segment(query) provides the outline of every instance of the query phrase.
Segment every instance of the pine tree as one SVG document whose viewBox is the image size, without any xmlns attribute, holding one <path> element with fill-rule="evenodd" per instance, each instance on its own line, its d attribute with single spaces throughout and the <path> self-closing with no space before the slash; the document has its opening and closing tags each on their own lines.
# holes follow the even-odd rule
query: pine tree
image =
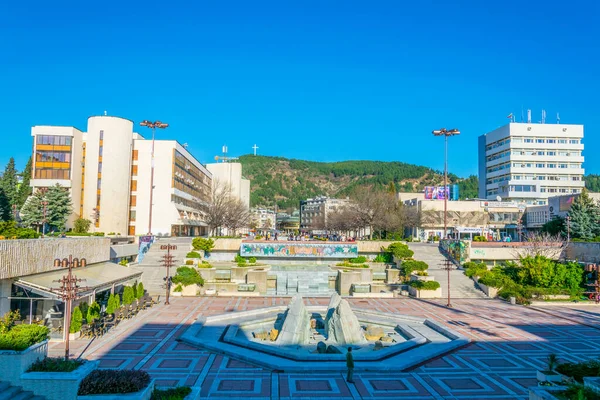
<svg viewBox="0 0 600 400">
<path fill-rule="evenodd" d="M 395 184 L 392 180 L 388 185 L 387 189 L 388 193 L 394 194 L 394 196 L 397 192 L 397 189 Z"/>
<path fill-rule="evenodd" d="M 584 240 L 588 240 L 592 239 L 596 236 L 600 235 L 600 208 L 588 194 L 587 190 L 585 188 L 580 195 L 575 198 L 569 212 L 570 222 L 570 233 L 572 238 L 576 238 Z"/>
<path fill-rule="evenodd" d="M 8 221 L 12 219 L 11 206 L 9 200 L 6 195 L 3 188 L 0 185 L 0 221 Z"/>
<path fill-rule="evenodd" d="M 47 221 L 49 225 L 54 227 L 58 230 L 63 230 L 68 219 L 72 212 L 72 201 L 68 189 L 57 184 L 49 188 L 46 195 L 46 199 L 48 203 L 47 210 Z"/>
<path fill-rule="evenodd" d="M 18 197 L 17 205 L 20 209 L 22 207 L 27 199 L 32 193 L 32 189 L 30 185 L 30 180 L 32 176 L 32 161 L 31 157 L 30 157 L 22 173 L 20 174 L 22 178 L 22 182 L 18 188 L 18 192 L 17 199 Z"/>
<path fill-rule="evenodd" d="M 18 194 L 17 190 L 18 182 L 17 171 L 16 171 L 14 158 L 11 157 L 0 180 L 0 186 L 4 191 L 5 196 L 7 197 L 10 205 L 11 206 L 18 203 Z"/>
<path fill-rule="evenodd" d="M 38 190 L 27 200 L 21 209 L 20 214 L 21 218 L 21 222 L 24 227 L 33 228 L 41 226 L 43 219 L 43 207 L 42 203 L 45 199 L 43 192 Z"/>
</svg>

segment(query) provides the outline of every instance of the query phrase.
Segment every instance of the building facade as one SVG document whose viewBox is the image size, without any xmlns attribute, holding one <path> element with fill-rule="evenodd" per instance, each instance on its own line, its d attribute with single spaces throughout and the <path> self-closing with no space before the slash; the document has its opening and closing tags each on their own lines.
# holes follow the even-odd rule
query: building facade
<svg viewBox="0 0 600 400">
<path fill-rule="evenodd" d="M 70 127 L 36 126 L 32 128 L 34 159 L 31 184 L 34 190 L 59 184 L 69 188 L 73 204 L 73 213 L 66 227 L 71 227 L 74 220 L 80 216 L 91 220 L 93 231 L 99 232 L 134 235 L 146 235 L 150 228 L 150 214 L 151 170 L 154 163 L 154 172 L 151 233 L 155 235 L 195 236 L 208 234 L 204 216 L 210 200 L 212 184 L 212 174 L 182 146 L 178 142 L 169 140 L 154 140 L 154 162 L 152 159 L 152 140 L 146 140 L 134 130 L 133 121 L 111 116 L 95 116 L 89 118 L 86 132 Z"/>
<path fill-rule="evenodd" d="M 349 203 L 349 199 L 335 199 L 324 196 L 320 196 L 300 201 L 300 229 L 307 230 L 321 230 L 326 229 L 328 217 L 331 213 L 336 211 L 343 207 Z"/>
<path fill-rule="evenodd" d="M 572 195 L 553 196 L 548 198 L 548 203 L 544 205 L 527 207 L 526 212 L 526 223 L 527 229 L 539 229 L 546 223 L 555 218 L 566 218 L 569 212 L 574 199 L 581 194 L 570 194 Z M 598 203 L 600 200 L 600 193 L 588 193 L 589 197 Z"/>
<path fill-rule="evenodd" d="M 256 228 L 258 230 L 269 230 L 276 229 L 276 213 L 272 210 L 258 208 L 251 210 L 251 219 L 252 223 Z"/>
<path fill-rule="evenodd" d="M 502 200 L 531 205 L 545 205 L 549 197 L 564 194 L 579 194 L 584 186 L 583 176 L 584 172 L 583 140 L 584 130 L 582 125 L 518 123 L 511 123 L 479 137 L 479 198 L 495 199 L 499 196 Z"/>
<path fill-rule="evenodd" d="M 218 185 L 227 185 L 231 191 L 232 197 L 239 199 L 249 210 L 250 206 L 250 181 L 244 178 L 242 174 L 242 167 L 241 163 L 233 162 L 223 162 L 219 163 L 210 163 L 205 166 L 212 175 L 213 189 Z"/>
</svg>

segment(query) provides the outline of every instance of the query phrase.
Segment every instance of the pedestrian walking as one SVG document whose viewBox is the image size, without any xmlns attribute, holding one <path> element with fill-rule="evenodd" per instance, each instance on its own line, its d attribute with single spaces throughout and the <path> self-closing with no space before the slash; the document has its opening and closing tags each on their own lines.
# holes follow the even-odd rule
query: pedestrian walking
<svg viewBox="0 0 600 400">
<path fill-rule="evenodd" d="M 352 352 L 352 347 L 348 347 L 348 351 L 346 357 L 346 363 L 348 370 L 347 375 L 347 379 L 346 379 L 348 383 L 354 383 L 353 378 L 353 374 L 354 364 Z"/>
</svg>

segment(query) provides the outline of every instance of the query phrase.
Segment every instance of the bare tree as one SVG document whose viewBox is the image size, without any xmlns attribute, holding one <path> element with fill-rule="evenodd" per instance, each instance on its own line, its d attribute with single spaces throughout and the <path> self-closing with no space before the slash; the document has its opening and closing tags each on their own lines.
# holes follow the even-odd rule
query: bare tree
<svg viewBox="0 0 600 400">
<path fill-rule="evenodd" d="M 238 229 L 246 227 L 249 225 L 251 216 L 250 212 L 244 204 L 238 199 L 230 196 L 228 201 L 226 203 L 226 210 L 223 225 L 224 226 L 235 235 Z"/>
<path fill-rule="evenodd" d="M 205 218 L 211 235 L 214 235 L 216 230 L 220 228 L 227 228 L 235 234 L 238 229 L 246 227 L 250 224 L 251 213 L 244 204 L 232 194 L 231 185 L 220 182 L 215 180 L 212 192 L 211 201 L 208 207 Z"/>
<path fill-rule="evenodd" d="M 566 240 L 559 235 L 553 235 L 543 232 L 529 232 L 524 235 L 524 241 L 519 245 L 514 247 L 514 254 L 516 258 L 542 256 L 553 259 L 558 259 L 562 257 L 567 246 Z"/>
</svg>

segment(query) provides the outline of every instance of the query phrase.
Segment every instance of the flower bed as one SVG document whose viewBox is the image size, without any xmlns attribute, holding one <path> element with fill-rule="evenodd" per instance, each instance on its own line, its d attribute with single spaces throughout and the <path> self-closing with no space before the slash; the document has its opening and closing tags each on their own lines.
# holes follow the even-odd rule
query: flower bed
<svg viewBox="0 0 600 400">
<path fill-rule="evenodd" d="M 116 400 L 123 399 L 150 400 L 154 387 L 154 383 L 147 372 L 138 370 L 94 370 L 82 380 L 79 386 L 78 395 L 78 400 Z"/>
<path fill-rule="evenodd" d="M 22 375 L 20 385 L 24 390 L 33 392 L 36 396 L 42 396 L 48 400 L 76 400 L 78 388 L 82 380 L 91 372 L 96 369 L 99 362 L 97 361 L 65 360 L 61 359 L 46 358 L 46 359 L 36 363 L 31 366 L 30 370 Z"/>
</svg>

